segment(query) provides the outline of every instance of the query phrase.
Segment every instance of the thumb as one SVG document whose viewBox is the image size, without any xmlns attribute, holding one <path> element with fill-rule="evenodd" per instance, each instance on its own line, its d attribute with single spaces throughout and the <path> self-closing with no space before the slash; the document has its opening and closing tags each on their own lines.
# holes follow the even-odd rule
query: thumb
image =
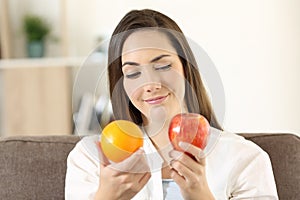
<svg viewBox="0 0 300 200">
<path fill-rule="evenodd" d="M 206 156 L 202 149 L 195 146 L 191 144 L 184 142 L 179 142 L 179 146 L 187 152 L 191 154 L 197 162 L 201 164 L 205 164 L 205 158 Z"/>
</svg>

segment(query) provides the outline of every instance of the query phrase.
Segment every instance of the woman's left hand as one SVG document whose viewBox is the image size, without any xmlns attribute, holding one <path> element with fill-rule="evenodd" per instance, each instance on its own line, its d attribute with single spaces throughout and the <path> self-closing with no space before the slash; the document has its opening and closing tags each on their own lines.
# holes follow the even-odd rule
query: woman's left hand
<svg viewBox="0 0 300 200">
<path fill-rule="evenodd" d="M 181 149 L 185 149 L 186 153 L 184 153 L 174 150 L 170 151 L 170 157 L 173 159 L 170 164 L 172 169 L 171 176 L 173 179 L 179 186 L 184 199 L 188 199 L 190 200 L 195 199 L 199 200 L 214 199 L 213 195 L 210 190 L 207 182 L 206 175 L 206 162 L 203 151 L 199 148 L 188 143 L 180 142 Z M 187 154 L 188 153 L 192 155 L 192 157 Z"/>
</svg>

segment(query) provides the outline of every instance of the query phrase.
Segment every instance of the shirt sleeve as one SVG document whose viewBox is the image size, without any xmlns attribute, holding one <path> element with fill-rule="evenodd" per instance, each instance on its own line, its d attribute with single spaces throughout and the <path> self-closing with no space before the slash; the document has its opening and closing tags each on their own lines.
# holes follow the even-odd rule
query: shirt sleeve
<svg viewBox="0 0 300 200">
<path fill-rule="evenodd" d="M 84 139 L 77 143 L 75 147 L 70 153 L 67 159 L 67 169 L 65 183 L 65 200 L 72 200 L 93 199 L 94 196 L 98 188 L 99 184 L 99 164 L 97 160 L 91 154 L 87 145 L 86 141 Z M 90 148 L 95 148 L 96 145 L 90 142 L 93 146 Z"/>
<path fill-rule="evenodd" d="M 228 199 L 235 200 L 246 199 L 269 200 L 274 200 L 278 199 L 276 187 L 271 162 L 267 153 L 260 149 L 256 153 L 249 156 L 242 157 L 237 161 L 236 165 L 233 169 L 232 173 L 235 174 L 231 177 L 233 178 L 232 182 L 231 197 Z"/>
</svg>

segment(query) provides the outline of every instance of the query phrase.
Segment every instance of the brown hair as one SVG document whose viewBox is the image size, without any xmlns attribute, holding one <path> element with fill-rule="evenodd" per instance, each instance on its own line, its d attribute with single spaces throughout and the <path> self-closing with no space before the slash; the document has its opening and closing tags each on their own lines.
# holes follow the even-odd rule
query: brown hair
<svg viewBox="0 0 300 200">
<path fill-rule="evenodd" d="M 133 10 L 126 14 L 121 20 L 115 29 L 109 44 L 108 55 L 108 68 L 110 95 L 115 119 L 121 119 L 130 120 L 138 124 L 142 124 L 142 119 L 141 112 L 136 108 L 133 105 L 130 101 L 123 87 L 123 74 L 121 68 L 122 64 L 121 59 L 122 50 L 124 42 L 129 35 L 135 31 L 137 31 L 142 28 L 157 28 L 157 30 L 165 33 L 170 40 L 171 44 L 175 48 L 183 66 L 184 74 L 187 81 L 185 88 L 185 101 L 189 112 L 198 113 L 204 116 L 209 121 L 211 126 L 218 129 L 222 129 L 217 120 L 213 110 L 203 83 L 201 79 L 197 64 L 191 49 L 183 33 L 177 24 L 171 19 L 165 15 L 153 10 L 145 9 L 143 10 Z"/>
</svg>

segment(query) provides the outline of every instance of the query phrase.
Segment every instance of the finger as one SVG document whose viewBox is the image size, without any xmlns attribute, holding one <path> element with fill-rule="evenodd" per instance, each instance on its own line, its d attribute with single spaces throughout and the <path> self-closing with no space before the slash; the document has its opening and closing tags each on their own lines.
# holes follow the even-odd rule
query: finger
<svg viewBox="0 0 300 200">
<path fill-rule="evenodd" d="M 113 166 L 119 169 L 128 170 L 130 170 L 132 167 L 133 166 L 138 162 L 143 151 L 142 149 L 139 149 L 130 156 L 124 160 L 118 163 L 114 163 Z"/>
<path fill-rule="evenodd" d="M 145 173 L 140 179 L 139 182 L 141 185 L 145 185 L 151 177 L 151 173 L 149 172 Z"/>
<path fill-rule="evenodd" d="M 181 176 L 185 181 L 186 182 L 194 183 L 196 181 L 196 177 L 199 177 L 199 174 L 197 174 L 190 170 L 191 169 L 182 163 L 178 161 L 173 161 L 171 164 L 172 168 L 177 172 L 177 174 Z"/>
<path fill-rule="evenodd" d="M 192 155 L 193 155 L 197 162 L 202 163 L 200 164 L 205 164 L 205 153 L 199 148 L 191 144 L 184 142 L 179 142 L 179 146 L 183 149 L 185 149 L 186 152 L 191 154 Z"/>
<path fill-rule="evenodd" d="M 139 149 L 129 157 L 123 161 L 118 163 L 114 163 L 113 162 L 112 167 L 116 169 L 124 172 L 139 173 L 147 172 L 149 171 L 149 167 L 144 156 L 144 151 L 141 149 Z"/>
<path fill-rule="evenodd" d="M 100 142 L 96 142 L 96 146 L 98 147 L 99 153 L 100 162 L 105 166 L 109 165 L 110 163 L 108 159 L 104 154 L 102 150 L 101 143 Z"/>
<path fill-rule="evenodd" d="M 186 154 L 175 150 L 172 150 L 169 155 L 173 160 L 171 161 L 177 161 L 181 163 L 197 174 L 200 174 L 200 170 L 199 169 L 201 168 L 201 164 L 197 161 Z"/>
<path fill-rule="evenodd" d="M 172 169 L 171 172 L 171 178 L 177 183 L 180 188 L 182 188 L 186 185 L 186 181 L 184 177 L 178 173 L 175 169 Z"/>
<path fill-rule="evenodd" d="M 135 156 L 138 158 L 133 164 L 130 169 L 130 172 L 135 173 L 143 173 L 150 172 L 150 170 L 147 160 L 145 156 L 145 154 L 143 150 L 141 150 L 141 151 L 134 155 Z"/>
<path fill-rule="evenodd" d="M 130 190 L 137 192 L 139 192 L 145 185 L 149 180 L 151 176 L 151 173 L 149 172 L 141 174 L 136 174 L 128 173 L 124 176 L 126 176 L 126 179 L 123 178 L 123 183 L 125 187 L 130 188 Z"/>
</svg>

